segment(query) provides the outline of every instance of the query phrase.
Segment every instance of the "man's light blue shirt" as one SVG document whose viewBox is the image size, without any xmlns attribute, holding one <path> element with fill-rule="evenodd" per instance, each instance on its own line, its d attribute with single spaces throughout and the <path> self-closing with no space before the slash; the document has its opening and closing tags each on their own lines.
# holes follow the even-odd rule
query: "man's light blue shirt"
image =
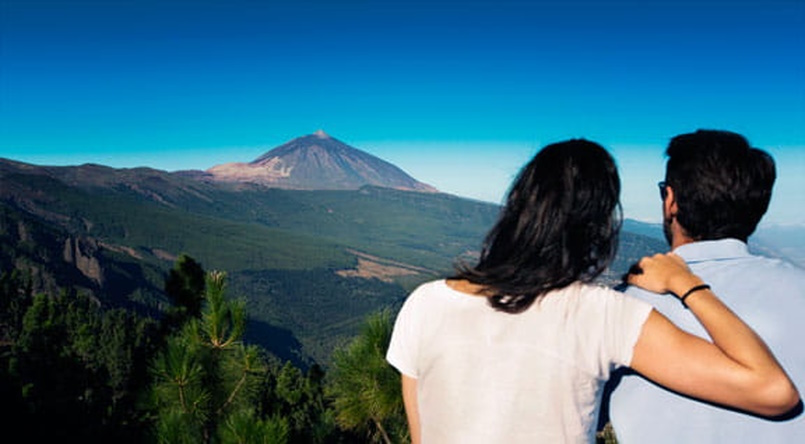
<svg viewBox="0 0 805 444">
<path fill-rule="evenodd" d="M 750 254 L 746 244 L 735 238 L 691 243 L 678 247 L 674 252 L 683 258 L 694 273 L 710 284 L 715 294 L 764 339 L 801 392 L 805 387 L 805 270 L 782 261 Z M 649 443 L 805 443 L 805 415 L 783 422 L 776 422 L 690 400 L 658 387 L 639 376 L 625 376 L 612 394 L 610 408 L 611 421 L 620 444 Z M 629 286 L 626 293 L 648 302 L 682 329 L 709 339 L 706 333 L 690 311 L 686 310 L 677 299 L 668 295 L 659 295 Z"/>
</svg>

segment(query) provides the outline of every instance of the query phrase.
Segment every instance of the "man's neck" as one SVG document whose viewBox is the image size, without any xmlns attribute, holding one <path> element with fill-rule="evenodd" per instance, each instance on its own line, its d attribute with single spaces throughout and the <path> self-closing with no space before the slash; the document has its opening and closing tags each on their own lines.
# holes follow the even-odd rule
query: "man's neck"
<svg viewBox="0 0 805 444">
<path fill-rule="evenodd" d="M 683 245 L 689 244 L 695 242 L 695 240 L 691 238 L 684 236 L 674 236 L 671 243 L 671 249 L 672 251 L 682 246 Z"/>
<path fill-rule="evenodd" d="M 670 225 L 670 246 L 672 251 L 681 246 L 684 245 L 695 242 L 695 239 L 694 239 L 688 235 L 686 230 L 681 226 L 676 218 L 673 218 Z"/>
</svg>

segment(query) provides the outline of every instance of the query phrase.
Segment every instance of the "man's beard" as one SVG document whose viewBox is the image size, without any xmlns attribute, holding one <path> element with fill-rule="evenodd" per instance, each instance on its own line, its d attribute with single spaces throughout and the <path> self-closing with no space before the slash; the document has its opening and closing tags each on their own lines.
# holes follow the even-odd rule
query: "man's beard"
<svg viewBox="0 0 805 444">
<path fill-rule="evenodd" d="M 663 219 L 663 233 L 667 242 L 669 246 L 672 245 L 672 233 L 671 226 L 674 220 L 674 216 L 665 216 Z"/>
</svg>

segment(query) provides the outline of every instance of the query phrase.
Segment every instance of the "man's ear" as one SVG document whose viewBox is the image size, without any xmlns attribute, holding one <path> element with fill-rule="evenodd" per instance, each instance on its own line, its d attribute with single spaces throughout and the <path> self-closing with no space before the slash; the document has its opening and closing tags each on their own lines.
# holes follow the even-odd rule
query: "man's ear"
<svg viewBox="0 0 805 444">
<path fill-rule="evenodd" d="M 673 188 L 667 185 L 666 192 L 666 197 L 663 203 L 663 207 L 664 213 L 667 217 L 675 217 L 678 211 L 678 207 L 675 198 L 675 194 Z"/>
</svg>

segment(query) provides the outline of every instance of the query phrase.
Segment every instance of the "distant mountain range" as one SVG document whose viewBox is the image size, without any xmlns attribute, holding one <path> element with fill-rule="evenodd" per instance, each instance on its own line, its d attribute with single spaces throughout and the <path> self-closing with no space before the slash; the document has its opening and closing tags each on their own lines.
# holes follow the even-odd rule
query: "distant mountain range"
<svg viewBox="0 0 805 444">
<path fill-rule="evenodd" d="M 229 296 L 245 298 L 251 318 L 248 339 L 287 359 L 303 364 L 315 361 L 326 365 L 333 347 L 355 334 L 366 315 L 383 307 L 397 308 L 411 288 L 422 282 L 449 274 L 457 261 L 476 258 L 483 236 L 497 218 L 499 206 L 441 193 L 405 174 L 398 168 L 319 132 L 290 141 L 247 164 L 229 164 L 201 172 L 168 172 L 147 168 L 115 169 L 99 165 L 60 167 L 40 166 L 0 159 L 0 270 L 4 273 L 14 270 L 29 276 L 36 291 L 56 292 L 67 287 L 92 294 L 101 304 L 131 308 L 157 316 L 168 302 L 163 290 L 165 276 L 179 254 L 187 253 L 208 270 L 217 269 L 229 273 Z M 616 262 L 604 278 L 612 283 L 640 256 L 668 249 L 655 235 L 657 227 L 627 220 Z"/>
</svg>

